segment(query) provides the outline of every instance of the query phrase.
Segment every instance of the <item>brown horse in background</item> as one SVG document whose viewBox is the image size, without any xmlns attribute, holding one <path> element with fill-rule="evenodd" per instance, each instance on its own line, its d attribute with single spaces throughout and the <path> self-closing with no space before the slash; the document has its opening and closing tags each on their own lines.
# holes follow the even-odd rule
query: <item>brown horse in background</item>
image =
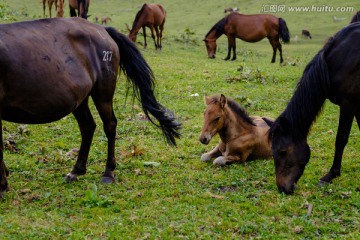
<svg viewBox="0 0 360 240">
<path fill-rule="evenodd" d="M 45 15 L 46 3 L 48 4 L 49 12 L 49 16 L 51 19 L 52 15 L 52 6 L 55 2 L 55 10 L 57 10 L 57 1 L 59 0 L 42 0 L 43 8 L 43 16 L 45 19 Z"/>
<path fill-rule="evenodd" d="M 82 18 L 86 19 L 91 15 L 88 15 L 89 6 L 90 4 L 90 0 L 69 0 L 70 17 L 74 17 L 78 16 Z M 77 9 L 77 14 L 76 12 Z"/>
<path fill-rule="evenodd" d="M 204 40 L 209 58 L 215 58 L 217 46 L 216 41 L 221 35 L 225 34 L 228 39 L 228 56 L 223 60 L 230 60 L 231 50 L 233 50 L 233 56 L 232 60 L 236 60 L 236 38 L 239 38 L 247 42 L 257 42 L 267 37 L 273 49 L 273 56 L 271 62 L 275 62 L 276 50 L 279 50 L 280 54 L 280 63 L 283 63 L 282 50 L 282 46 L 279 40 L 280 37 L 284 43 L 288 43 L 290 40 L 290 35 L 286 23 L 282 18 L 278 18 L 272 15 L 268 14 L 245 15 L 236 12 L 232 12 L 214 25 L 206 35 Z"/>
<path fill-rule="evenodd" d="M 159 4 L 144 4 L 138 13 L 137 13 L 131 29 L 128 28 L 129 33 L 129 37 L 132 41 L 136 42 L 137 35 L 141 27 L 143 29 L 144 41 L 144 48 L 148 47 L 147 46 L 146 37 L 146 32 L 145 27 L 149 27 L 151 31 L 151 37 L 154 39 L 155 49 L 160 49 L 161 51 L 162 45 L 162 34 L 164 27 L 166 17 L 166 13 L 163 7 Z M 156 34 L 156 41 L 155 38 L 154 29 Z"/>
<path fill-rule="evenodd" d="M 243 108 L 239 104 L 223 95 L 217 96 L 205 97 L 204 100 L 207 107 L 204 113 L 204 121 L 202 131 L 199 140 L 202 143 L 207 145 L 215 134 L 219 134 L 221 140 L 219 144 L 211 151 L 202 155 L 201 158 L 202 161 L 209 161 L 213 158 L 217 158 L 213 162 L 213 164 L 219 166 L 235 162 L 243 163 L 248 159 L 267 158 L 271 158 L 271 143 L 268 139 L 268 132 L 270 128 L 263 118 L 255 116 L 249 116 Z M 272 119 L 266 118 L 267 122 L 271 123 Z"/>
<path fill-rule="evenodd" d="M 63 17 L 64 15 L 64 0 L 58 0 L 57 5 L 56 13 L 56 17 Z"/>
<path fill-rule="evenodd" d="M 18 123 L 35 124 L 54 122 L 72 113 L 77 121 L 81 134 L 81 145 L 77 160 L 72 170 L 66 177 L 66 181 L 71 182 L 76 180 L 78 176 L 86 173 L 88 155 L 96 126 L 88 104 L 90 96 L 103 122 L 103 128 L 108 141 L 108 155 L 105 169 L 102 176 L 102 182 L 109 183 L 115 181 L 114 172 L 116 166 L 115 153 L 115 141 L 117 120 L 113 108 L 113 99 L 119 73 L 119 69 L 123 71 L 134 92 L 134 96 L 138 99 L 144 113 L 151 123 L 160 128 L 169 143 L 175 145 L 175 138 L 180 136 L 178 132 L 180 125 L 172 113 L 158 102 L 154 93 L 155 79 L 152 71 L 135 45 L 127 36 L 120 33 L 113 28 L 91 23 L 81 18 L 50 18 L 33 21 L 20 22 L 0 25 L 1 52 L 0 63 L 0 83 L 1 87 L 0 98 L 0 199 L 3 192 L 8 189 L 7 177 L 9 173 L 4 161 L 3 156 L 2 120 Z"/>
</svg>

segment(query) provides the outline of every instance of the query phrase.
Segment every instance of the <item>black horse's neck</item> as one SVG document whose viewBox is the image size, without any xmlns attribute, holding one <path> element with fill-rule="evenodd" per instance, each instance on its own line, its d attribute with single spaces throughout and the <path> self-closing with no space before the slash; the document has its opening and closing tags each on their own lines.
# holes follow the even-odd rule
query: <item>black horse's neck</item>
<svg viewBox="0 0 360 240">
<path fill-rule="evenodd" d="M 329 87 L 329 79 L 327 65 L 323 55 L 323 51 L 320 51 L 307 66 L 305 69 L 302 77 L 298 84 L 294 94 L 286 108 L 280 117 L 285 117 L 290 125 L 291 134 L 295 139 L 300 140 L 306 139 L 312 124 L 322 109 L 322 107 L 328 95 Z"/>
</svg>

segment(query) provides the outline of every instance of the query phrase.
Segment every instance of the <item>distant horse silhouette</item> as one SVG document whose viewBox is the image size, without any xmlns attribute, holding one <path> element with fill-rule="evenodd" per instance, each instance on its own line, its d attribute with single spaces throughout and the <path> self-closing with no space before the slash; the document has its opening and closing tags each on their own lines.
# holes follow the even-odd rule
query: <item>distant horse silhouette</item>
<svg viewBox="0 0 360 240">
<path fill-rule="evenodd" d="M 312 39 L 312 37 L 309 31 L 304 29 L 302 31 L 302 35 L 305 39 L 306 38 Z"/>
<path fill-rule="evenodd" d="M 91 16 L 89 15 L 88 14 L 89 7 L 90 3 L 90 0 L 69 0 L 70 17 L 74 17 L 78 16 L 82 18 L 86 19 Z M 77 14 L 76 12 L 77 9 Z"/>
<path fill-rule="evenodd" d="M 360 22 L 360 11 L 358 11 L 352 18 L 350 22 L 350 23 L 359 22 Z"/>
<path fill-rule="evenodd" d="M 273 49 L 273 56 L 271 62 L 275 62 L 276 50 L 278 49 L 280 53 L 280 63 L 283 63 L 282 50 L 282 46 L 279 40 L 280 37 L 287 44 L 290 40 L 290 35 L 286 23 L 282 18 L 278 18 L 272 15 L 268 14 L 244 15 L 236 12 L 232 12 L 214 25 L 206 35 L 204 40 L 209 58 L 215 58 L 217 46 L 216 41 L 221 35 L 225 34 L 228 39 L 228 56 L 223 60 L 230 60 L 231 50 L 233 50 L 233 56 L 232 60 L 236 60 L 236 38 L 239 38 L 247 42 L 257 42 L 267 37 Z"/>
<path fill-rule="evenodd" d="M 154 39 L 155 49 L 160 49 L 161 51 L 162 45 L 162 34 L 166 18 L 166 13 L 163 7 L 159 4 L 144 4 L 138 13 L 137 13 L 131 29 L 128 28 L 129 33 L 129 37 L 132 41 L 136 42 L 137 35 L 141 27 L 143 29 L 144 41 L 144 48 L 148 47 L 147 46 L 146 37 L 146 32 L 145 27 L 149 27 L 151 31 L 151 37 Z M 155 32 L 156 34 L 156 41 L 155 38 Z"/>
<path fill-rule="evenodd" d="M 204 100 L 207 107 L 204 113 L 204 121 L 202 130 L 199 141 L 204 144 L 208 144 L 214 135 L 219 134 L 221 140 L 219 144 L 211 151 L 202 155 L 201 158 L 202 161 L 209 161 L 213 158 L 217 158 L 212 163 L 219 166 L 235 162 L 243 163 L 248 159 L 267 158 L 271 158 L 271 144 L 268 140 L 268 132 L 270 128 L 267 122 L 271 123 L 272 119 L 267 119 L 266 123 L 263 118 L 255 116 L 249 116 L 243 108 L 233 100 L 232 100 L 223 95 L 219 96 L 205 97 Z"/>
<path fill-rule="evenodd" d="M 64 0 L 58 0 L 57 5 L 56 13 L 56 17 L 63 17 L 64 15 Z"/>
<path fill-rule="evenodd" d="M 112 21 L 112 19 L 111 18 L 106 16 L 107 17 L 102 17 L 101 20 L 101 24 L 107 25 L 108 21 Z"/>
<path fill-rule="evenodd" d="M 72 170 L 66 177 L 66 181 L 73 182 L 78 176 L 86 173 L 86 167 L 89 151 L 96 125 L 90 111 L 88 104 L 90 95 L 104 125 L 104 131 L 108 140 L 108 154 L 105 170 L 102 176 L 102 182 L 109 183 L 114 181 L 115 157 L 115 140 L 117 120 L 113 110 L 113 98 L 117 81 L 119 68 L 124 72 L 128 80 L 133 86 L 134 95 L 141 103 L 142 109 L 150 122 L 159 127 L 169 143 L 175 145 L 175 138 L 179 137 L 178 131 L 180 127 L 172 113 L 157 101 L 154 94 L 155 81 L 152 71 L 133 42 L 126 36 L 109 27 L 105 28 L 99 25 L 91 23 L 81 18 L 53 18 L 0 25 L 1 51 L 0 65 L 1 69 L 0 82 L 1 86 L 0 101 L 1 108 L 0 112 L 1 120 L 19 123 L 38 124 L 56 121 L 71 113 L 75 116 L 79 126 L 82 139 L 77 161 Z M 0 120 L 0 196 L 8 188 L 7 177 L 9 172 L 5 165 L 3 158 L 3 152 L 2 125 Z M 31 57 L 24 58 L 24 54 Z M 17 38 L 13 36 L 24 36 Z"/>
<path fill-rule="evenodd" d="M 335 146 L 335 153 L 332 167 L 328 173 L 320 179 L 319 184 L 330 183 L 332 180 L 340 175 L 341 164 L 344 147 L 346 146 L 354 117 L 356 118 L 360 130 L 360 54 L 359 50 L 360 34 L 360 23 L 354 23 L 339 31 L 335 36 L 331 38 L 307 66 L 298 84 L 294 94 L 284 112 L 277 118 L 270 131 L 270 138 L 272 141 L 272 149 L 275 162 L 276 178 L 276 182 L 280 191 L 289 194 L 293 193 L 295 184 L 301 176 L 310 157 L 310 149 L 306 141 L 312 124 L 315 120 L 321 110 L 326 99 L 340 106 L 340 114 Z"/>
<path fill-rule="evenodd" d="M 49 16 L 51 19 L 52 15 L 52 6 L 55 2 L 55 10 L 57 10 L 57 1 L 59 0 L 42 0 L 43 8 L 43 16 L 45 19 L 45 15 L 46 3 L 48 4 L 49 12 Z"/>
</svg>

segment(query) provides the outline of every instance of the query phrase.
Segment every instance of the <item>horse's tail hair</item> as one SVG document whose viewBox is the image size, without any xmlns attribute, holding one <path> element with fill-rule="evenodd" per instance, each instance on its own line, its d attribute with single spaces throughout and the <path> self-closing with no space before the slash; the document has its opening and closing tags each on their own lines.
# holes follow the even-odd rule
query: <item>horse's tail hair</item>
<svg viewBox="0 0 360 240">
<path fill-rule="evenodd" d="M 286 23 L 284 19 L 280 18 L 279 19 L 279 35 L 283 42 L 285 43 L 289 43 L 290 41 L 290 33 Z"/>
<path fill-rule="evenodd" d="M 152 71 L 140 52 L 132 41 L 126 36 L 120 33 L 112 27 L 106 27 L 105 29 L 112 38 L 117 43 L 121 57 L 120 68 L 124 73 L 128 81 L 132 84 L 135 97 L 141 102 L 142 109 L 149 120 L 155 125 L 161 129 L 168 143 L 172 145 L 176 145 L 175 138 L 180 138 L 181 123 L 178 122 L 173 113 L 159 103 L 157 101 L 154 94 L 155 83 L 155 79 Z M 150 114 L 157 119 L 158 123 L 157 123 L 148 115 Z"/>
</svg>

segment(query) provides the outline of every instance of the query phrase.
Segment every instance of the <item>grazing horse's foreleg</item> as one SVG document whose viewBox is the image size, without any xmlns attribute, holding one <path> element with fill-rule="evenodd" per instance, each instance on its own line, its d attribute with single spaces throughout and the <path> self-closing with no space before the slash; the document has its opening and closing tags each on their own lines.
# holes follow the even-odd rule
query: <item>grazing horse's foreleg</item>
<svg viewBox="0 0 360 240">
<path fill-rule="evenodd" d="M 162 49 L 162 34 L 164 27 L 165 19 L 163 22 L 159 27 L 160 30 L 159 35 L 159 48 Z"/>
<path fill-rule="evenodd" d="M 146 37 L 146 27 L 144 26 L 141 28 L 143 29 L 144 43 L 144 48 L 148 47 L 147 46 Z"/>
<path fill-rule="evenodd" d="M 155 48 L 161 50 L 160 43 L 160 35 L 158 26 L 155 26 L 154 29 L 155 29 L 156 37 L 156 43 L 154 38 L 155 45 Z"/>
<path fill-rule="evenodd" d="M 112 100 L 104 101 L 100 100 L 100 98 L 96 96 L 93 96 L 94 102 L 97 109 L 102 120 L 104 127 L 104 131 L 107 137 L 108 141 L 108 155 L 105 170 L 102 176 L 102 183 L 111 183 L 115 181 L 115 176 L 113 172 L 116 166 L 115 153 L 115 142 L 116 132 L 117 120 L 113 111 Z"/>
<path fill-rule="evenodd" d="M 344 149 L 348 141 L 348 139 L 351 129 L 353 120 L 355 115 L 354 110 L 344 107 L 340 107 L 340 113 L 338 129 L 336 137 L 335 148 L 335 152 L 334 157 L 333 164 L 329 172 L 323 177 L 319 180 L 319 185 L 324 185 L 324 183 L 331 183 L 332 180 L 340 175 L 342 158 Z"/>
<path fill-rule="evenodd" d="M 79 154 L 76 163 L 73 168 L 71 172 L 67 175 L 65 179 L 68 183 L 76 180 L 78 175 L 84 175 L 86 172 L 86 166 L 89 152 L 93 136 L 96 126 L 95 122 L 91 114 L 90 110 L 88 106 L 88 98 L 83 101 L 83 102 L 73 113 L 78 123 L 80 130 L 82 139 Z"/>
<path fill-rule="evenodd" d="M 0 120 L 0 199 L 2 196 L 2 192 L 7 191 L 8 189 L 8 185 L 7 178 L 6 178 L 9 174 L 9 173 L 8 169 L 7 169 L 3 159 L 3 144 L 2 127 L 2 123 Z"/>
<path fill-rule="evenodd" d="M 223 59 L 225 60 L 229 60 L 231 56 L 231 50 L 233 50 L 233 58 L 230 60 L 236 60 L 236 40 L 234 36 L 228 36 L 228 53 L 226 58 Z"/>
<path fill-rule="evenodd" d="M 43 17 L 45 18 L 46 4 L 46 0 L 41 1 L 43 2 Z"/>
</svg>

